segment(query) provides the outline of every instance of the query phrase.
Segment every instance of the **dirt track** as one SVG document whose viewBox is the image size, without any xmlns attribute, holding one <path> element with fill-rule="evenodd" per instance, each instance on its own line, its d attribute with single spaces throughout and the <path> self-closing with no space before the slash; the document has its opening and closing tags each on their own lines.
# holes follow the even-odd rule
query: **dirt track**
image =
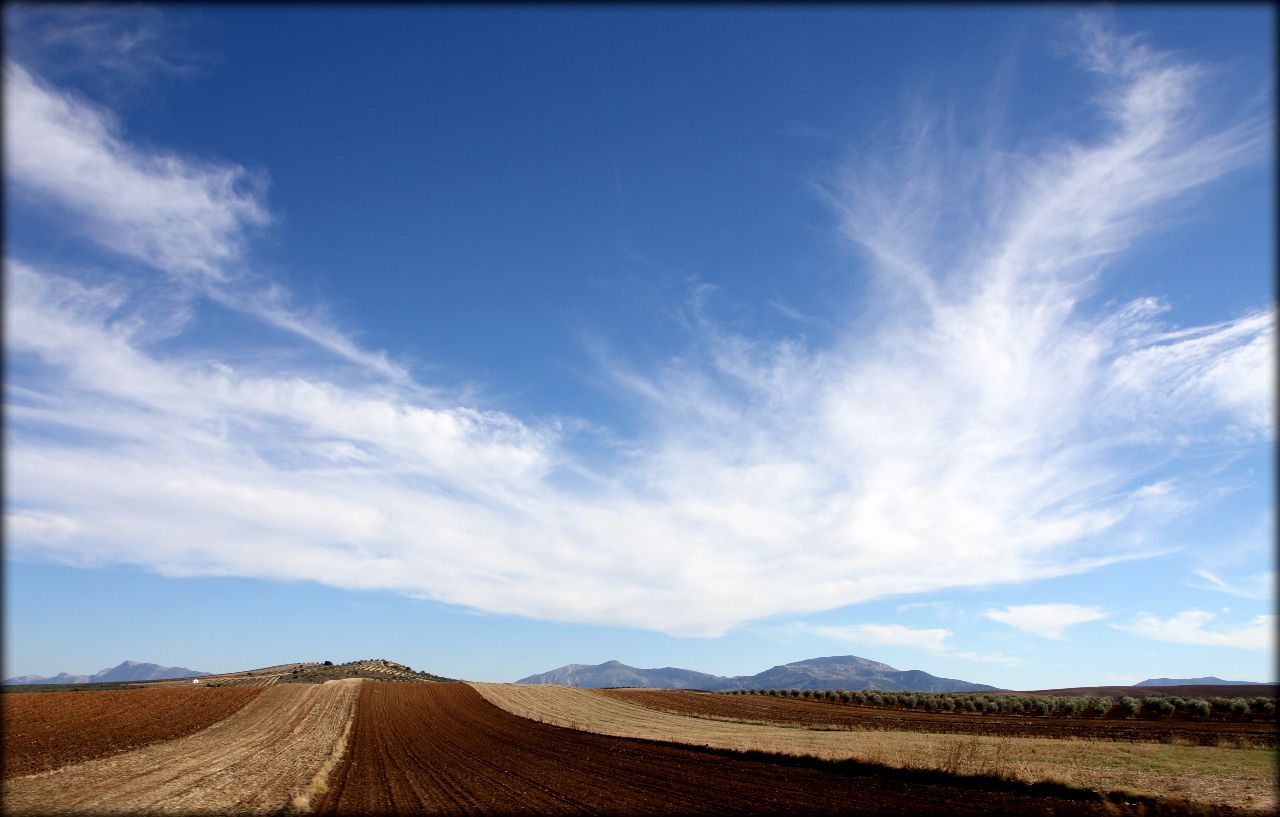
<svg viewBox="0 0 1280 817">
<path fill-rule="evenodd" d="M 1275 723 L 1116 720 L 937 713 L 906 710 L 891 710 L 831 702 L 761 696 L 726 695 L 670 690 L 612 689 L 600 691 L 605 695 L 656 710 L 707 718 L 766 724 L 785 724 L 816 728 L 923 732 L 974 735 L 1090 740 L 1147 741 L 1215 746 L 1222 744 L 1265 747 L 1277 747 L 1278 735 Z"/>
<path fill-rule="evenodd" d="M 262 689 L 249 688 L 212 689 L 194 686 L 151 689 L 28 693 L 6 693 L 3 699 L 3 778 L 8 778 L 41 772 L 193 734 L 227 717 L 249 703 Z"/>
<path fill-rule="evenodd" d="M 955 786 L 921 774 L 867 774 L 862 766 L 779 761 L 760 755 L 739 755 L 608 737 L 555 727 L 514 716 L 487 703 L 474 689 L 463 684 L 411 685 L 370 682 L 362 689 L 350 749 L 329 781 L 329 791 L 314 802 L 319 814 L 792 814 L 799 813 L 862 814 L 1125 813 L 1125 808 L 1106 810 L 1102 803 L 1033 795 L 1023 790 L 1001 792 Z"/>
<path fill-rule="evenodd" d="M 266 813 L 283 811 L 293 795 L 303 792 L 326 763 L 350 720 L 361 680 L 315 685 L 276 685 L 265 688 L 242 710 L 196 734 L 118 755 L 69 766 L 59 771 L 5 780 L 4 801 L 6 814 L 86 813 L 95 814 L 179 813 Z"/>
</svg>

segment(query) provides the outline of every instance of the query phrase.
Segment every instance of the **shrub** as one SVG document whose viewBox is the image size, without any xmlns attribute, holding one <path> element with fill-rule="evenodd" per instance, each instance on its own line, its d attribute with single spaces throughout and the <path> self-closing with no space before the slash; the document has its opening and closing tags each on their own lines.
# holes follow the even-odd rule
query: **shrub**
<svg viewBox="0 0 1280 817">
<path fill-rule="evenodd" d="M 1212 708 L 1209 702 L 1204 699 L 1195 699 L 1189 702 L 1192 714 L 1199 717 L 1207 717 L 1211 714 Z"/>
<path fill-rule="evenodd" d="M 854 693 L 854 699 L 859 705 L 867 703 L 868 698 L 867 694 L 863 691 L 859 690 Z"/>
<path fill-rule="evenodd" d="M 995 700 L 988 700 L 983 707 L 983 712 L 987 714 L 998 714 L 1001 710 L 1000 704 Z"/>
<path fill-rule="evenodd" d="M 879 693 L 874 693 L 870 695 L 870 700 L 872 704 L 877 705 L 883 705 L 885 702 L 885 697 Z"/>
<path fill-rule="evenodd" d="M 1150 704 L 1149 707 L 1155 714 L 1166 717 L 1174 714 L 1177 708 L 1173 702 L 1167 699 L 1154 701 L 1154 704 Z"/>
<path fill-rule="evenodd" d="M 1129 696 L 1125 696 L 1120 699 L 1120 704 L 1124 711 L 1126 717 L 1132 717 L 1137 715 L 1142 705 L 1137 699 Z"/>
<path fill-rule="evenodd" d="M 1047 716 L 1051 714 L 1055 711 L 1055 702 L 1051 699 L 1043 698 L 1037 700 L 1035 703 L 1035 712 L 1042 716 Z"/>
<path fill-rule="evenodd" d="M 853 696 L 847 690 L 842 690 L 838 693 L 839 699 L 842 703 L 848 703 L 852 700 Z"/>
<path fill-rule="evenodd" d="M 1242 698 L 1235 698 L 1230 701 L 1230 708 L 1232 713 L 1238 716 L 1246 714 L 1249 710 L 1249 703 Z"/>
<path fill-rule="evenodd" d="M 933 712 L 937 710 L 939 703 L 937 698 L 933 696 L 930 696 L 924 699 L 924 708 L 929 712 Z"/>
<path fill-rule="evenodd" d="M 956 708 L 956 703 L 955 699 L 948 697 L 942 698 L 942 708 L 948 712 L 953 712 Z"/>
</svg>

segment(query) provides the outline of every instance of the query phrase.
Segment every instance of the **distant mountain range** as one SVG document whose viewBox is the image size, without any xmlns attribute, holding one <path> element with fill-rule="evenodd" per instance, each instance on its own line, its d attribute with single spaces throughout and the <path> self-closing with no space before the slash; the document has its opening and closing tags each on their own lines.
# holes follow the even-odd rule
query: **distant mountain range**
<svg viewBox="0 0 1280 817">
<path fill-rule="evenodd" d="M 849 655 L 810 659 L 774 667 L 752 676 L 723 677 L 679 668 L 638 669 L 613 660 L 597 665 L 571 664 L 558 669 L 520 679 L 517 684 L 555 684 L 594 688 L 620 686 L 717 691 L 741 689 L 831 689 L 899 691 L 954 692 L 998 691 L 996 687 L 948 678 L 941 678 L 919 670 L 902 671 L 885 664 L 856 656 Z"/>
<path fill-rule="evenodd" d="M 1161 678 L 1149 679 L 1139 682 L 1133 686 L 1177 686 L 1210 685 L 1267 685 L 1263 682 L 1235 681 L 1229 681 L 1211 676 L 1209 677 L 1176 679 L 1168 678 Z"/>
<path fill-rule="evenodd" d="M 3 681 L 7 685 L 45 684 L 67 684 L 159 680 L 200 676 L 210 674 L 181 667 L 164 667 L 156 664 L 131 661 L 126 661 L 115 667 L 104 669 L 93 675 L 71 675 L 64 672 L 50 677 L 30 675 L 14 677 Z"/>
</svg>

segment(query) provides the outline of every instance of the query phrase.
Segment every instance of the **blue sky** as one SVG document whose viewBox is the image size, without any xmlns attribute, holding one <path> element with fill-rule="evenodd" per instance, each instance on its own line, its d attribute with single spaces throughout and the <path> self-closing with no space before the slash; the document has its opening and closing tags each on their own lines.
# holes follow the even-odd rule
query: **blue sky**
<svg viewBox="0 0 1280 817">
<path fill-rule="evenodd" d="M 853 654 L 950 677 L 1026 689 L 1212 674 L 1240 680 L 1274 680 L 1274 10 L 1269 7 L 889 7 L 807 8 L 81 7 L 8 4 L 5 9 L 5 675 L 92 672 L 130 658 L 217 672 L 289 661 L 385 657 L 452 677 L 504 681 L 563 665 L 609 660 L 743 675 L 811 656 Z"/>
</svg>

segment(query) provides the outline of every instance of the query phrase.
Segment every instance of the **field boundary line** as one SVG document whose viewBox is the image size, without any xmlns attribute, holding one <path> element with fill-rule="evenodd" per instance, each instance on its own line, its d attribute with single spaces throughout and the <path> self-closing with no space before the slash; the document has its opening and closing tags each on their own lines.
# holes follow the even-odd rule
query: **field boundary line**
<svg viewBox="0 0 1280 817">
<path fill-rule="evenodd" d="M 366 679 L 357 678 L 331 681 L 325 683 L 353 683 L 360 688 L 355 701 L 352 706 L 342 733 L 334 745 L 328 757 L 309 783 L 290 798 L 290 804 L 296 811 L 304 813 L 310 811 L 313 798 L 327 791 L 329 777 L 346 753 L 357 712 L 359 695 L 364 691 L 363 684 Z"/>
<path fill-rule="evenodd" d="M 488 684 L 469 682 L 483 698 L 502 710 L 531 720 L 585 732 L 733 751 L 751 751 L 832 761 L 848 760 L 896 769 L 934 770 L 950 774 L 1004 777 L 1030 783 L 1055 783 L 1103 791 L 1122 790 L 1251 809 L 1275 809 L 1277 794 L 1274 784 L 1277 753 L 1275 749 L 1232 749 L 1211 747 L 1058 740 L 1034 737 L 967 736 L 905 731 L 865 731 L 819 730 L 699 718 L 654 709 L 606 695 L 599 690 L 553 685 Z"/>
</svg>

